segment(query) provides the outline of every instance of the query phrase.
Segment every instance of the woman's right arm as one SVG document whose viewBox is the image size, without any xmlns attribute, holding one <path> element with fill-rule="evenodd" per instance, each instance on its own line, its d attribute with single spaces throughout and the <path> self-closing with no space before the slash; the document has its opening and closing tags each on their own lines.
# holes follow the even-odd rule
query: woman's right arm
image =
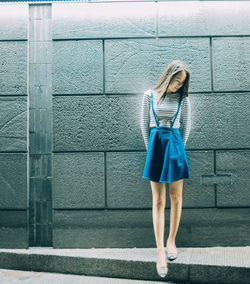
<svg viewBox="0 0 250 284">
<path fill-rule="evenodd" d="M 143 97 L 141 107 L 140 126 L 146 149 L 147 151 L 148 149 L 149 133 L 150 115 L 150 102 L 149 95 L 147 91 L 145 91 Z"/>
</svg>

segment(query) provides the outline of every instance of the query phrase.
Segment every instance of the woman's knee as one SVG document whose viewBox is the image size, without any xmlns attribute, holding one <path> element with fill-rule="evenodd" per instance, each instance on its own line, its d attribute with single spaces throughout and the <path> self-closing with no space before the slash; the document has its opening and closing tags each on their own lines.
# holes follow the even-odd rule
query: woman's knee
<svg viewBox="0 0 250 284">
<path fill-rule="evenodd" d="M 182 199 L 183 180 L 178 180 L 180 181 L 173 182 L 170 184 L 170 188 L 169 195 L 171 202 L 177 203 L 181 201 Z"/>
<path fill-rule="evenodd" d="M 158 208 L 159 209 L 163 208 L 165 207 L 166 197 L 166 189 L 164 184 L 162 183 L 151 183 L 152 185 L 152 192 L 153 202 L 153 206 Z"/>
<path fill-rule="evenodd" d="M 181 201 L 182 199 L 182 195 L 181 194 L 171 193 L 170 194 L 170 198 L 171 202 L 177 203 Z"/>
</svg>

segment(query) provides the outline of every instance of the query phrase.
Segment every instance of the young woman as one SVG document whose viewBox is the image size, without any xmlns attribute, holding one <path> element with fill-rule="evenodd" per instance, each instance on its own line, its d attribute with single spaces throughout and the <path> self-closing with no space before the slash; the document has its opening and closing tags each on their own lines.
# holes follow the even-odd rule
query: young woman
<svg viewBox="0 0 250 284">
<path fill-rule="evenodd" d="M 166 183 L 169 183 L 169 191 L 171 203 L 169 235 L 166 244 L 167 256 L 169 260 L 174 260 L 177 256 L 177 250 L 175 244 L 175 239 L 179 225 L 182 207 L 182 198 L 183 180 L 190 178 L 190 174 L 185 149 L 186 143 L 188 139 L 191 127 L 191 107 L 188 92 L 190 81 L 190 71 L 184 63 L 178 60 L 174 60 L 169 64 L 152 90 L 145 91 L 142 102 L 141 111 L 141 121 L 140 125 L 147 153 L 144 170 L 142 178 L 150 181 L 152 192 L 152 212 L 154 232 L 157 250 L 157 262 L 156 267 L 160 276 L 164 277 L 167 273 L 167 265 L 165 257 L 164 240 L 165 211 L 166 195 Z M 182 125 L 182 131 L 178 130 Z"/>
</svg>

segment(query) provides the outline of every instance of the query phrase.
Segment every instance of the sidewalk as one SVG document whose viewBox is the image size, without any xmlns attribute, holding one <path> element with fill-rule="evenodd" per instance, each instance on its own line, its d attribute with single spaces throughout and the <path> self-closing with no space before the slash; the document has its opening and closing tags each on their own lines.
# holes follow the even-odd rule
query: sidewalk
<svg viewBox="0 0 250 284">
<path fill-rule="evenodd" d="M 156 281 L 134 280 L 113 278 L 99 277 L 78 275 L 65 274 L 41 272 L 35 272 L 16 270 L 12 270 L 0 269 L 0 283 L 3 284 L 45 284 L 43 283 L 50 284 L 82 284 L 156 284 L 160 282 Z M 176 284 L 173 282 L 163 282 L 170 284 Z"/>
<path fill-rule="evenodd" d="M 238 283 L 236 284 L 250 283 L 250 245 L 243 247 L 219 247 L 197 248 L 178 248 L 178 255 L 177 259 L 171 262 L 168 261 L 168 275 L 163 279 L 159 277 L 155 269 L 156 253 L 156 248 L 145 248 L 121 249 L 117 248 L 107 249 L 59 249 L 36 247 L 32 247 L 28 249 L 0 249 L 0 268 L 18 270 L 49 272 L 73 274 L 104 277 L 132 279 L 156 281 L 166 281 L 196 283 Z"/>
</svg>

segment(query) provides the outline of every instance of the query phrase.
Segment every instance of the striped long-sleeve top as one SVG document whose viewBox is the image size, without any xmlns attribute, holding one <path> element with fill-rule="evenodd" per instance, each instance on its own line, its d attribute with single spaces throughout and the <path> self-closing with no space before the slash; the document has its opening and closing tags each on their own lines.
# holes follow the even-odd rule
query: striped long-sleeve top
<svg viewBox="0 0 250 284">
<path fill-rule="evenodd" d="M 170 127 L 178 108 L 178 104 L 180 96 L 179 92 L 171 94 L 167 94 L 163 101 L 157 104 L 158 97 L 160 96 L 150 89 L 144 92 L 141 107 L 141 116 L 140 125 L 146 149 L 148 149 L 148 144 L 150 132 L 150 128 L 158 125 L 156 125 L 152 110 L 151 97 L 151 91 L 153 92 L 153 102 L 155 114 L 160 127 L 161 126 L 165 126 Z M 189 96 L 183 97 L 178 115 L 172 127 L 175 128 L 179 128 L 183 141 L 185 147 L 189 136 L 191 128 L 191 109 L 190 100 Z"/>
</svg>

